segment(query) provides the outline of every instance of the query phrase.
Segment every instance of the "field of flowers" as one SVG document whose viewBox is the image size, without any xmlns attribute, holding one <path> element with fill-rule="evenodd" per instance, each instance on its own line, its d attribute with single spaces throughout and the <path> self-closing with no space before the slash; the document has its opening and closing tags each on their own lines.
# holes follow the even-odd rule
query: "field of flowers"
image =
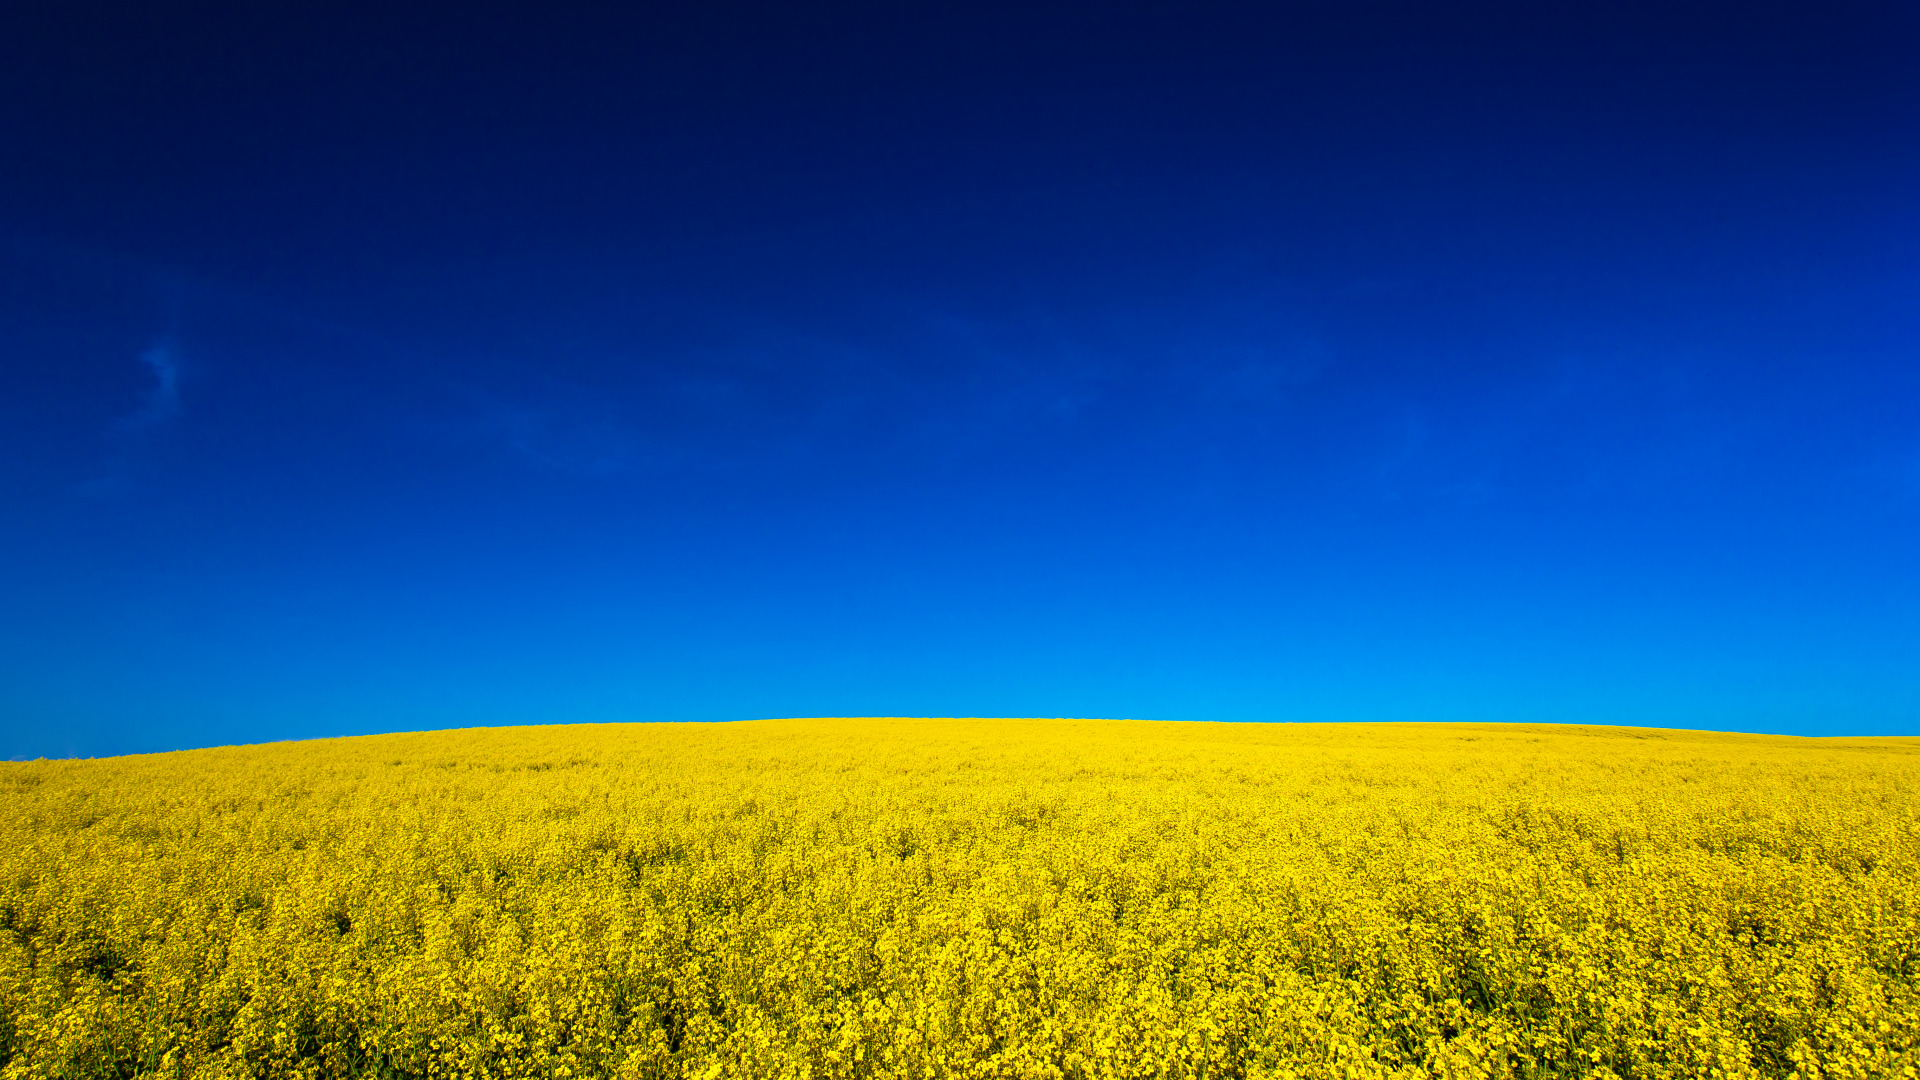
<svg viewBox="0 0 1920 1080">
<path fill-rule="evenodd" d="M 1812 740 L 1637 729 L 1447 725 L 1220 725 L 1135 722 L 862 719 L 521 728 L 392 735 L 98 760 L 0 764 L 0 1077 L 1415 1077 L 1913 1077 L 1920 1062 L 1920 739 Z"/>
</svg>

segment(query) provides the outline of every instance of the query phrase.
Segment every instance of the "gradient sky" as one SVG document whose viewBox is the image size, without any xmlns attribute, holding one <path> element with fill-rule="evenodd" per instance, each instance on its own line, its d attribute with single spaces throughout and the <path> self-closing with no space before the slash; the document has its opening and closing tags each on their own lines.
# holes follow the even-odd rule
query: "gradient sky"
<svg viewBox="0 0 1920 1080">
<path fill-rule="evenodd" d="M 881 3 L 561 5 L 27 2 L 7 10 L 0 67 L 0 756 L 81 755 L 476 724 L 883 714 L 1611 723 L 1821 734 L 1920 734 L 1920 13 L 1911 3 Z"/>
</svg>

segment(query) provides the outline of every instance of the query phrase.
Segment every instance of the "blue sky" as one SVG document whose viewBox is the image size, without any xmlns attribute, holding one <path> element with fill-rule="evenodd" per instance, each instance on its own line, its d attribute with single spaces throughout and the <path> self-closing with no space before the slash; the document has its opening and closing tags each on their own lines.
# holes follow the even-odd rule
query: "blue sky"
<svg viewBox="0 0 1920 1080">
<path fill-rule="evenodd" d="M 433 6 L 28 4 L 0 57 L 0 729 L 5 756 L 90 755 L 377 731 L 508 723 L 826 715 L 1073 715 L 1205 720 L 1483 720 L 1638 724 L 1814 734 L 1920 734 L 1920 50 L 1920 20 L 1903 4 L 1682 4 L 852 5 Z"/>
</svg>

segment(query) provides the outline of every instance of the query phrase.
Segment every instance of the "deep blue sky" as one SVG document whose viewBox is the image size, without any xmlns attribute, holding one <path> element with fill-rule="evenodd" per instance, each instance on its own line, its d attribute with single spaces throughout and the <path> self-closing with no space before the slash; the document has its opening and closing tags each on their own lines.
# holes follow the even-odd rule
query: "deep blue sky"
<svg viewBox="0 0 1920 1080">
<path fill-rule="evenodd" d="M 502 723 L 868 714 L 1120 716 L 1204 720 L 1481 720 L 1620 723 L 1820 734 L 1920 733 L 1920 11 L 1908 3 L 1114 4 L 883 3 L 564 5 L 124 4 L 32 0 L 8 8 L 0 48 L 0 756 L 96 754 L 375 731 Z"/>
</svg>

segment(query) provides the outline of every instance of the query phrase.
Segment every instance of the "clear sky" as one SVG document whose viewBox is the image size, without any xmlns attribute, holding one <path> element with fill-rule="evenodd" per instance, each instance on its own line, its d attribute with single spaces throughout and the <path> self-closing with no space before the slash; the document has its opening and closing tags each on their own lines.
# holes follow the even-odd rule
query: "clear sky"
<svg viewBox="0 0 1920 1080">
<path fill-rule="evenodd" d="M 1616 723 L 1817 734 L 1920 734 L 1920 11 L 1910 3 L 1046 3 L 164 4 L 31 0 L 8 8 L 0 60 L 0 756 L 83 755 L 475 724 L 870 714 Z"/>
</svg>

